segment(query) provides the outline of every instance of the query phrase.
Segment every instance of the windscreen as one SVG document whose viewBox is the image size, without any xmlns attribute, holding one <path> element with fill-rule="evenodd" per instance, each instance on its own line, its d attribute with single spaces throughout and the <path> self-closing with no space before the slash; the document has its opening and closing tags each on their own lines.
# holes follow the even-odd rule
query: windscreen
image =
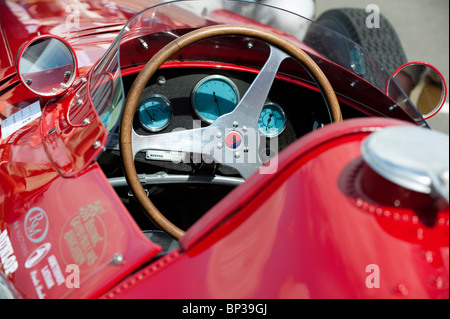
<svg viewBox="0 0 450 319">
<path fill-rule="evenodd" d="M 291 12 L 270 6 L 242 1 L 197 0 L 195 1 L 175 1 L 163 3 L 149 8 L 137 14 L 129 20 L 111 47 L 95 67 L 90 77 L 90 94 L 95 107 L 108 132 L 115 130 L 119 124 L 125 98 L 122 76 L 122 69 L 136 67 L 145 63 L 166 44 L 189 31 L 211 25 L 224 24 L 235 24 L 259 26 L 284 36 L 289 40 L 297 44 L 311 56 L 321 66 L 331 65 L 347 70 L 328 77 L 335 77 L 332 82 L 340 84 L 333 87 L 337 95 L 355 101 L 354 93 L 362 83 L 371 85 L 379 90 L 385 96 L 386 84 L 391 80 L 390 95 L 393 104 L 388 109 L 394 111 L 400 109 L 422 126 L 428 126 L 418 111 L 384 66 L 365 49 L 356 43 L 332 30 Z M 291 21 L 299 26 L 300 32 L 293 33 L 271 24 L 269 18 L 266 25 L 251 18 L 257 10 L 267 17 L 277 15 L 278 19 Z M 226 62 L 226 56 L 210 57 L 206 54 L 204 58 Z M 379 112 L 374 107 L 367 105 L 375 114 Z M 358 103 L 364 103 L 362 99 L 358 99 Z"/>
</svg>

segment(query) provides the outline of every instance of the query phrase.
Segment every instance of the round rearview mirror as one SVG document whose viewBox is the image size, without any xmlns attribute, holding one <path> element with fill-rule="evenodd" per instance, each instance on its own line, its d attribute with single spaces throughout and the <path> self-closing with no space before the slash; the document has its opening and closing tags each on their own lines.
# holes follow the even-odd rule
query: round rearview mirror
<svg viewBox="0 0 450 319">
<path fill-rule="evenodd" d="M 27 43 L 19 52 L 16 64 L 17 71 L 21 81 L 30 91 L 40 96 L 52 97 L 63 93 L 72 85 L 76 77 L 77 67 L 77 62 L 76 57 L 72 48 L 64 39 L 54 36 L 40 36 Z"/>
<path fill-rule="evenodd" d="M 402 66 L 394 72 L 393 77 L 410 99 L 424 118 L 427 119 L 437 114 L 444 104 L 447 94 L 447 87 L 444 78 L 438 69 L 431 65 L 423 62 L 411 62 Z M 387 88 L 387 92 L 389 96 L 395 95 L 391 83 L 388 83 Z"/>
</svg>

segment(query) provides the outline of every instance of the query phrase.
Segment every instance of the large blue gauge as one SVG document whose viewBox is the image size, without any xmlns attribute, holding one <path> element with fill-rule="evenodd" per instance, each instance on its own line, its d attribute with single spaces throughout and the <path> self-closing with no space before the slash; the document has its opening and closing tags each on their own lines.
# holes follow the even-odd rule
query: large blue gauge
<svg viewBox="0 0 450 319">
<path fill-rule="evenodd" d="M 282 133 L 286 126 L 286 117 L 284 112 L 282 108 L 277 104 L 269 102 L 264 105 L 258 123 L 258 128 L 261 133 L 266 136 L 270 138 L 275 137 Z"/>
<path fill-rule="evenodd" d="M 168 126 L 171 120 L 172 116 L 172 110 L 170 102 L 167 98 L 161 95 L 152 95 L 144 100 L 139 108 L 139 119 L 142 126 L 147 130 L 151 132 L 158 132 L 162 130 Z"/>
<path fill-rule="evenodd" d="M 237 87 L 229 78 L 219 75 L 212 75 L 204 78 L 200 81 L 197 84 L 194 88 L 192 94 L 192 103 L 194 111 L 200 119 L 207 123 L 211 123 L 224 114 L 232 112 L 235 108 L 239 100 L 239 93 Z"/>
</svg>

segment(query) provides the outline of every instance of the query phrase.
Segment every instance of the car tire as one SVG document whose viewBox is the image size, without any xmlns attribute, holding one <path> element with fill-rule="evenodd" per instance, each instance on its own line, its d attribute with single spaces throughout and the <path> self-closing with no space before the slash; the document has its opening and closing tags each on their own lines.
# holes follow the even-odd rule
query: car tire
<svg viewBox="0 0 450 319">
<path fill-rule="evenodd" d="M 326 11 L 317 18 L 317 22 L 349 38 L 360 45 L 365 48 L 384 65 L 389 73 L 393 74 L 397 68 L 406 63 L 407 59 L 399 38 L 395 30 L 390 22 L 384 16 L 380 14 L 379 27 L 369 28 L 366 24 L 369 14 L 363 9 L 349 8 L 343 9 L 334 9 Z M 306 44 L 310 40 L 307 33 L 305 40 Z M 314 28 L 314 23 L 308 32 L 309 34 Z"/>
</svg>

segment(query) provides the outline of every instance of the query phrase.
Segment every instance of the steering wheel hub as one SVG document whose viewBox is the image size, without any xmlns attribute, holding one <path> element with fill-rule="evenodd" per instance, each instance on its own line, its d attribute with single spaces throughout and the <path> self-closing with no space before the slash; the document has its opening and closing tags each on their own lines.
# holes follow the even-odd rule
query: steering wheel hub
<svg viewBox="0 0 450 319">
<path fill-rule="evenodd" d="M 228 133 L 226 137 L 225 142 L 228 148 L 234 150 L 238 149 L 241 146 L 243 138 L 239 133 L 235 131 L 232 131 Z"/>
</svg>

